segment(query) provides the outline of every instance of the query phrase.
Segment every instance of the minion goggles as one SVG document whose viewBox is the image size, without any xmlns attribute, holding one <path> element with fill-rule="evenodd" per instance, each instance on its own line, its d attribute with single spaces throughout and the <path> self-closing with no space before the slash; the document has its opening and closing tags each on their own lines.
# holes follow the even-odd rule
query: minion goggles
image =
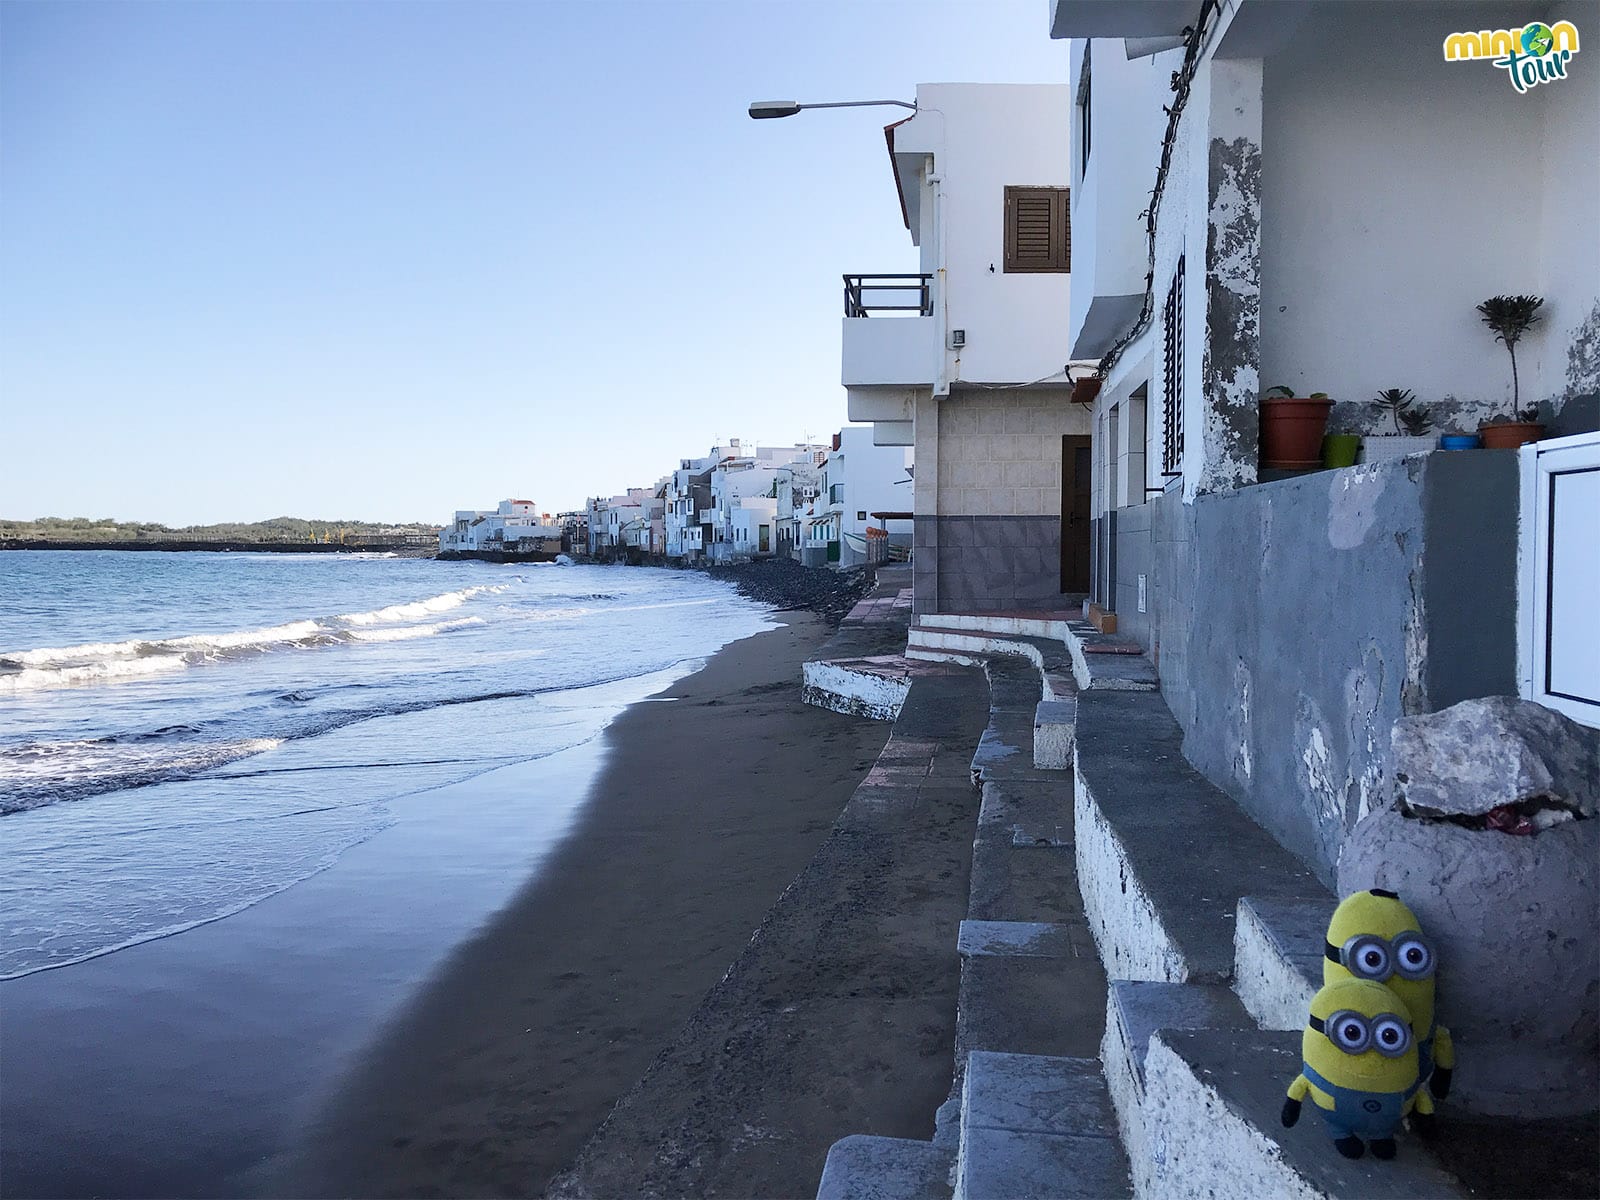
<svg viewBox="0 0 1600 1200">
<path fill-rule="evenodd" d="M 1382 982 L 1397 974 L 1408 980 L 1426 979 L 1434 973 L 1436 958 L 1432 945 L 1419 932 L 1409 931 L 1397 935 L 1392 942 L 1374 934 L 1360 934 L 1348 939 L 1340 948 L 1325 942 L 1325 958 L 1339 964 L 1359 978 Z"/>
<path fill-rule="evenodd" d="M 1382 1013 L 1372 1017 L 1350 1010 L 1338 1010 L 1324 1019 L 1312 1015 L 1307 1023 L 1311 1029 L 1324 1035 L 1340 1051 L 1354 1056 L 1372 1048 L 1386 1058 L 1400 1058 L 1412 1046 L 1413 1034 L 1407 1022 L 1396 1014 Z"/>
</svg>

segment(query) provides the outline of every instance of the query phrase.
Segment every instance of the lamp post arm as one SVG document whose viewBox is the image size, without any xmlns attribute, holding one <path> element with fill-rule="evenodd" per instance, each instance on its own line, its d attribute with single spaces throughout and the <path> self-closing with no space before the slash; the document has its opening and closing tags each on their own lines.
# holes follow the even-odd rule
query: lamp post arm
<svg viewBox="0 0 1600 1200">
<path fill-rule="evenodd" d="M 916 103 L 893 100 L 865 100 L 861 101 L 835 102 L 823 102 L 798 105 L 801 109 L 876 106 L 898 106 L 915 111 L 917 107 Z"/>
</svg>

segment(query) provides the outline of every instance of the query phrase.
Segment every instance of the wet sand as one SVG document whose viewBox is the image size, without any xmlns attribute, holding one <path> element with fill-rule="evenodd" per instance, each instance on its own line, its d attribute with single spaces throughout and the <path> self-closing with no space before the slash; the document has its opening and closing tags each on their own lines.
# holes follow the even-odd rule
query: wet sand
<svg viewBox="0 0 1600 1200">
<path fill-rule="evenodd" d="M 800 665 L 830 631 L 809 614 L 785 614 L 785 627 L 725 647 L 700 671 L 621 715 L 603 735 L 609 755 L 577 824 L 530 885 L 445 965 L 367 1051 L 308 1129 L 296 1160 L 268 1173 L 263 1194 L 378 1196 L 539 1196 L 678 1031 L 745 946 L 780 893 L 813 857 L 891 728 L 800 704 Z"/>
</svg>

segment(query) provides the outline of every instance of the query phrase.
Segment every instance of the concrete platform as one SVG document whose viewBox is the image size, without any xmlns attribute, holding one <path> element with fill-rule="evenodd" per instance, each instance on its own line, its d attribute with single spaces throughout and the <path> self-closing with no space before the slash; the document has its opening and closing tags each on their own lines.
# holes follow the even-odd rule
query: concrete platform
<svg viewBox="0 0 1600 1200">
<path fill-rule="evenodd" d="M 1098 1064 L 1094 1059 L 977 1052 L 970 1058 L 963 1091 L 961 1145 L 957 1163 L 955 1195 L 966 1200 L 1005 1200 L 1009 1198 L 1102 1198 L 1130 1196 L 1128 1161 L 1114 1131 L 1114 1117 Z"/>
<path fill-rule="evenodd" d="M 1034 710 L 1033 747 L 1033 764 L 1037 769 L 1056 770 L 1070 770 L 1073 764 L 1076 717 L 1076 696 L 1062 700 L 1039 701 Z"/>
<path fill-rule="evenodd" d="M 1245 1007 L 1262 1029 L 1297 1030 L 1304 1026 L 1312 997 L 1321 986 L 1327 924 L 1336 906 L 1333 895 L 1306 899 L 1245 896 L 1239 901 L 1235 926 L 1234 988 Z"/>
<path fill-rule="evenodd" d="M 1213 1029 L 1243 1032 L 1255 1027 L 1235 996 L 1225 986 L 1113 980 L 1108 988 L 1106 1029 L 1100 1052 L 1104 1073 L 1120 1132 L 1131 1163 L 1135 1190 L 1139 1195 L 1153 1195 L 1152 1153 L 1146 1127 L 1145 1094 L 1145 1064 L 1151 1036 L 1159 1029 Z"/>
<path fill-rule="evenodd" d="M 1282 1200 L 1341 1200 L 1351 1197 L 1391 1200 L 1466 1196 L 1459 1182 L 1443 1170 L 1415 1136 L 1400 1133 L 1398 1157 L 1386 1163 L 1370 1155 L 1352 1162 L 1336 1152 L 1320 1116 L 1308 1104 L 1295 1128 L 1283 1129 L 1279 1119 L 1286 1087 L 1300 1069 L 1299 1036 L 1288 1032 L 1253 1031 L 1241 1032 L 1163 1030 L 1153 1037 L 1145 1064 L 1147 1121 L 1151 1169 L 1149 1187 L 1139 1195 L 1172 1200 Z"/>
<path fill-rule="evenodd" d="M 1328 896 L 1319 880 L 1183 759 L 1180 730 L 1159 693 L 1101 691 L 1080 693 L 1076 734 L 1075 829 L 1078 874 L 1089 922 L 1109 975 L 1124 979 L 1225 982 L 1233 975 L 1234 923 L 1240 898 L 1246 895 L 1304 900 Z"/>
<path fill-rule="evenodd" d="M 948 1200 L 952 1193 L 953 1152 L 929 1142 L 852 1134 L 830 1147 L 817 1192 L 817 1200 Z"/>
</svg>

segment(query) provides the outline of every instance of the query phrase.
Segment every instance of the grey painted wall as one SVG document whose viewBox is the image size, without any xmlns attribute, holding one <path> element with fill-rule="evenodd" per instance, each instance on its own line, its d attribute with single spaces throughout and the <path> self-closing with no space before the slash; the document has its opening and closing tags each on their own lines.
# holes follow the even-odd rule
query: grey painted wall
<svg viewBox="0 0 1600 1200">
<path fill-rule="evenodd" d="M 1020 609 L 1064 609 L 1074 601 L 1060 591 L 1061 518 L 1049 516 L 918 516 L 915 526 L 916 549 L 914 575 L 916 612 L 993 611 Z"/>
<path fill-rule="evenodd" d="M 1359 818 L 1389 796 L 1388 733 L 1398 715 L 1443 707 L 1468 697 L 1515 692 L 1516 455 L 1510 451 L 1447 453 L 1327 472 L 1197 498 L 1190 506 L 1171 496 L 1123 512 L 1119 525 L 1117 590 L 1119 629 L 1143 641 L 1157 659 L 1164 696 L 1185 732 L 1185 753 L 1192 763 L 1331 885 L 1343 839 Z M 1136 576 L 1147 574 L 1147 614 L 1136 612 Z"/>
</svg>

